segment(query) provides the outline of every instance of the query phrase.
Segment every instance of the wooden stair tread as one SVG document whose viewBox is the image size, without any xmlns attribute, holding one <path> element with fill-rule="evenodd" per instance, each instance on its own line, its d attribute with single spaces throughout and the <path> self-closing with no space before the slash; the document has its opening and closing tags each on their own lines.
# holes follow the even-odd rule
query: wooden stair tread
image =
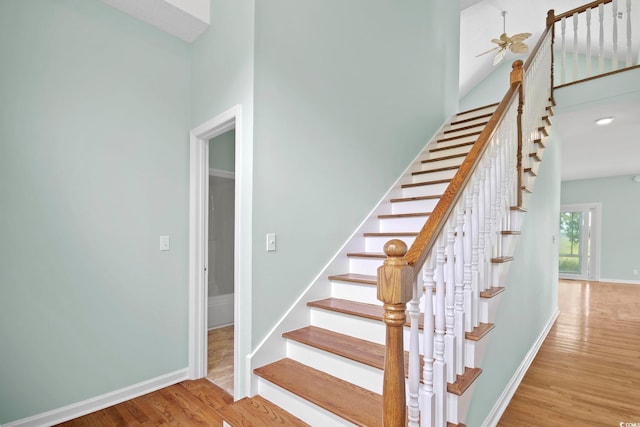
<svg viewBox="0 0 640 427">
<path fill-rule="evenodd" d="M 532 168 L 526 168 L 525 167 L 524 172 L 529 174 L 530 175 L 534 177 L 538 176 L 537 175 L 535 172 Z"/>
<path fill-rule="evenodd" d="M 541 161 L 541 159 L 538 154 L 539 153 L 531 153 L 530 152 L 529 157 L 535 160 L 536 161 Z"/>
<path fill-rule="evenodd" d="M 347 274 L 333 275 L 329 276 L 329 280 L 341 281 L 346 282 L 356 283 L 360 283 L 372 285 L 377 285 L 377 277 L 375 276 L 361 274 L 349 273 L 345 273 Z"/>
<path fill-rule="evenodd" d="M 422 160 L 421 163 L 429 163 L 444 160 L 454 159 L 455 158 L 466 157 L 467 154 L 465 153 L 460 153 L 462 154 L 458 154 L 447 156 L 445 156 L 433 159 Z"/>
<path fill-rule="evenodd" d="M 509 262 L 513 260 L 513 257 L 509 256 L 500 256 L 502 257 L 497 257 L 491 258 L 491 262 L 496 264 Z"/>
<path fill-rule="evenodd" d="M 487 114 L 483 114 L 469 118 L 465 119 L 452 121 L 450 124 L 452 126 L 459 124 L 468 122 L 485 118 L 489 118 L 494 114 L 492 113 L 485 113 Z M 462 114 L 464 113 L 459 113 Z"/>
<path fill-rule="evenodd" d="M 401 185 L 401 188 L 410 188 L 423 186 L 441 184 L 448 183 L 452 181 L 452 179 L 443 179 L 439 180 L 436 180 L 424 182 L 405 184 Z"/>
<path fill-rule="evenodd" d="M 443 196 L 441 195 L 432 195 L 428 196 L 419 196 L 404 198 L 398 198 L 390 199 L 390 202 L 394 203 L 403 202 L 417 201 L 430 200 L 439 199 Z"/>
<path fill-rule="evenodd" d="M 533 140 L 534 144 L 536 144 L 543 148 L 547 147 L 546 146 L 546 138 L 538 138 Z"/>
<path fill-rule="evenodd" d="M 459 116 L 488 108 L 495 107 L 496 107 L 500 104 L 498 103 L 494 103 L 490 104 L 472 109 L 461 112 L 456 114 L 456 116 Z"/>
<path fill-rule="evenodd" d="M 254 370 L 257 375 L 347 420 L 358 426 L 367 427 L 373 427 L 382 426 L 381 410 L 382 406 L 382 396 L 292 360 L 286 358 Z"/>
<path fill-rule="evenodd" d="M 384 310 L 382 306 L 357 302 L 353 301 L 334 298 L 328 298 L 320 300 L 312 301 L 307 303 L 308 306 L 337 312 L 341 313 L 365 318 L 373 320 L 382 320 Z"/>
<path fill-rule="evenodd" d="M 392 237 L 396 236 L 401 237 L 414 237 L 418 235 L 418 232 L 368 232 L 363 234 L 364 237 Z"/>
<path fill-rule="evenodd" d="M 516 211 L 526 213 L 527 211 L 527 209 L 521 206 L 511 206 L 510 209 L 512 211 Z"/>
<path fill-rule="evenodd" d="M 503 235 L 520 235 L 521 233 L 520 231 L 508 230 L 504 230 L 500 232 Z"/>
<path fill-rule="evenodd" d="M 548 126 L 542 126 L 538 128 L 538 131 L 545 136 L 549 136 L 549 131 Z"/>
<path fill-rule="evenodd" d="M 372 252 L 349 252 L 351 253 L 347 253 L 347 257 L 351 257 L 372 258 L 378 258 L 385 259 L 387 258 L 386 254 L 382 253 Z"/>
<path fill-rule="evenodd" d="M 549 116 L 554 116 L 555 114 L 552 106 L 547 106 L 546 109 L 549 114 Z"/>
<path fill-rule="evenodd" d="M 429 150 L 430 153 L 438 152 L 453 149 L 469 146 L 473 145 L 477 141 L 470 141 L 472 142 L 468 142 L 456 144 L 444 147 L 434 148 Z M 470 135 L 465 135 L 460 137 L 450 138 L 439 140 L 437 141 L 440 142 L 444 142 L 449 140 L 458 139 L 463 138 L 461 137 L 472 136 L 476 134 L 468 134 Z M 479 135 L 480 133 L 481 132 L 476 133 Z"/>
<path fill-rule="evenodd" d="M 482 126 L 483 128 L 489 122 L 487 121 L 469 125 L 462 126 L 454 129 L 452 128 L 448 129 L 443 132 L 445 134 L 451 133 L 458 132 L 471 129 Z M 453 123 L 449 124 L 453 126 Z"/>
<path fill-rule="evenodd" d="M 547 116 L 543 116 L 542 119 L 546 124 L 547 126 L 551 126 L 552 124 L 552 123 L 551 119 L 549 115 L 545 115 Z"/>
<path fill-rule="evenodd" d="M 297 341 L 346 358 L 379 369 L 384 369 L 385 346 L 380 344 L 375 343 L 313 326 L 307 326 L 307 327 L 284 333 L 282 337 Z M 406 354 L 404 359 L 408 359 L 408 354 Z"/>
<path fill-rule="evenodd" d="M 430 212 L 418 212 L 414 213 L 392 214 L 386 214 L 378 215 L 379 220 L 380 219 L 387 219 L 400 218 L 419 217 L 428 216 L 432 213 Z"/>
<path fill-rule="evenodd" d="M 480 297 L 483 298 L 491 298 L 503 292 L 506 289 L 503 287 L 492 287 L 480 292 Z"/>
<path fill-rule="evenodd" d="M 465 332 L 465 338 L 469 340 L 475 341 L 479 341 L 491 331 L 495 326 L 493 323 L 481 323 L 470 332 Z"/>
<path fill-rule="evenodd" d="M 307 305 L 313 307 L 364 318 L 379 321 L 383 321 L 384 309 L 382 305 L 377 305 L 358 302 L 354 301 L 335 298 L 329 298 L 308 302 Z M 418 323 L 419 329 L 423 329 L 424 323 L 424 316 L 420 314 Z M 410 326 L 410 320 L 408 315 L 404 326 Z"/>
<path fill-rule="evenodd" d="M 443 138 L 440 138 L 436 140 L 437 143 L 454 141 L 456 140 L 474 136 L 477 136 L 481 134 L 481 130 L 476 132 L 470 132 L 465 134 Z M 429 151 L 433 151 L 435 150 L 431 150 Z"/>
<path fill-rule="evenodd" d="M 335 354 L 380 370 L 384 370 L 385 353 L 386 349 L 384 345 L 356 338 L 313 326 L 308 326 L 290 332 L 284 333 L 283 337 Z M 482 371 L 479 369 L 466 367 L 464 373 L 456 377 L 456 382 L 447 384 L 448 391 L 461 396 Z M 409 352 L 405 352 L 405 376 L 408 377 L 409 361 Z M 420 356 L 421 369 L 424 361 Z M 419 374 L 422 381 L 422 368 Z"/>
<path fill-rule="evenodd" d="M 521 186 L 521 190 L 524 192 L 531 194 L 533 192 L 529 187 L 525 186 Z"/>
<path fill-rule="evenodd" d="M 447 383 L 447 392 L 461 396 L 479 376 L 483 371 L 479 368 L 473 368 L 465 367 L 465 372 L 461 375 L 457 375 L 455 383 Z"/>
<path fill-rule="evenodd" d="M 419 175 L 446 171 L 459 169 L 459 166 L 448 166 L 450 167 L 445 167 L 432 169 L 424 171 L 420 171 L 412 172 L 411 176 L 412 175 L 415 176 Z"/>
<path fill-rule="evenodd" d="M 311 426 L 278 406 L 258 395 L 251 398 L 244 398 L 236 402 L 221 409 L 220 413 L 224 421 L 233 427 L 274 426 L 311 427 Z"/>
</svg>

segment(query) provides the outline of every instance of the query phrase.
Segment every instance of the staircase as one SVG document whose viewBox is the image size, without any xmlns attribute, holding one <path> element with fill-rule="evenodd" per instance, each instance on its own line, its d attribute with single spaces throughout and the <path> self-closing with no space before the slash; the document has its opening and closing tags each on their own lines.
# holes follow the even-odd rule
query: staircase
<svg viewBox="0 0 640 427">
<path fill-rule="evenodd" d="M 385 329 L 383 304 L 377 297 L 377 270 L 386 258 L 383 247 L 390 239 L 399 239 L 411 246 L 496 110 L 498 103 L 458 114 L 445 125 L 412 166 L 366 226 L 366 231 L 351 240 L 362 249 L 346 252 L 348 271 L 328 276 L 331 292 L 329 297 L 307 302 L 310 324 L 281 334 L 286 341 L 286 357 L 255 369 L 261 401 L 261 408 L 270 401 L 274 406 L 273 410 L 249 411 L 256 406 L 255 399 L 243 399 L 231 406 L 231 413 L 251 413 L 258 419 L 251 425 L 382 426 L 383 378 L 385 363 Z M 504 285 L 501 281 L 505 277 L 521 219 L 526 211 L 522 206 L 511 206 L 509 219 L 502 223 L 510 225 L 499 233 L 501 251 L 490 259 L 495 268 L 490 278 L 498 280 L 480 287 L 477 313 L 478 322 L 464 335 L 464 369 L 446 384 L 447 425 L 462 425 L 472 394 L 474 381 L 481 375 L 481 362 Z M 539 121 L 535 140 L 526 156 L 522 187 L 524 191 L 532 188 L 548 135 L 552 111 L 550 107 Z M 409 351 L 411 320 L 407 320 L 404 328 L 405 372 L 409 372 Z M 231 426 L 250 425 L 230 417 L 224 420 Z M 416 317 L 418 329 L 424 330 L 424 315 L 423 311 Z M 436 294 L 434 287 L 420 282 L 432 291 L 426 294 L 435 302 Z M 285 408 L 291 414 L 277 415 L 279 408 Z"/>
</svg>

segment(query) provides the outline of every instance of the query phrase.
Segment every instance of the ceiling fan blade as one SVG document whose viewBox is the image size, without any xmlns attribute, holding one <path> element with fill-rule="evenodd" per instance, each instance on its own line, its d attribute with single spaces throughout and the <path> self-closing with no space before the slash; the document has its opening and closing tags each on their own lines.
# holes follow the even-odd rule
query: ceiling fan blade
<svg viewBox="0 0 640 427">
<path fill-rule="evenodd" d="M 493 63 L 494 66 L 501 62 L 504 58 L 506 53 L 506 49 L 501 49 L 494 58 Z"/>
<path fill-rule="evenodd" d="M 501 45 L 504 43 L 502 40 L 497 39 L 493 39 L 490 41 L 496 44 Z"/>
<path fill-rule="evenodd" d="M 510 38 L 512 42 L 521 42 L 531 36 L 531 33 L 518 33 L 520 34 L 516 34 L 511 37 Z"/>
<path fill-rule="evenodd" d="M 500 47 L 495 47 L 482 53 L 475 56 L 477 57 L 487 54 L 494 51 L 498 49 L 500 49 Z"/>
<path fill-rule="evenodd" d="M 525 44 L 521 42 L 515 42 L 517 43 L 513 43 L 510 47 L 510 50 L 515 53 L 527 53 L 528 51 L 528 46 Z"/>
</svg>

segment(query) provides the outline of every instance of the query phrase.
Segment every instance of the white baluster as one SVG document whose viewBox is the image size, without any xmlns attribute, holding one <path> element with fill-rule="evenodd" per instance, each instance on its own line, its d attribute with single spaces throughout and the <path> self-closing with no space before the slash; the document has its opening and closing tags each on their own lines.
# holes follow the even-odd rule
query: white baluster
<svg viewBox="0 0 640 427">
<path fill-rule="evenodd" d="M 421 406 L 421 427 L 431 427 L 435 425 L 435 405 L 434 382 L 434 321 L 433 298 L 433 292 L 435 284 L 434 277 L 434 268 L 435 260 L 434 251 L 432 250 L 423 267 L 424 299 L 423 354 L 423 378 L 422 393 L 420 394 Z"/>
<path fill-rule="evenodd" d="M 576 12 L 573 16 L 573 38 L 574 36 L 573 43 L 573 81 L 578 81 L 578 13 Z"/>
<path fill-rule="evenodd" d="M 617 0 L 612 0 L 612 13 L 613 21 L 612 32 L 613 30 L 612 39 L 613 49 L 612 66 L 612 70 L 616 70 L 618 67 L 618 16 L 617 18 L 618 10 L 618 4 Z"/>
<path fill-rule="evenodd" d="M 486 225 L 485 218 L 486 209 L 485 208 L 485 195 L 486 191 L 485 187 L 486 177 L 486 172 L 483 166 L 480 164 L 480 186 L 478 196 L 478 220 L 479 230 L 478 258 L 477 262 L 478 272 L 477 288 L 479 292 L 483 291 L 484 279 L 486 270 L 485 249 L 485 236 L 486 238 L 485 229 Z"/>
<path fill-rule="evenodd" d="M 561 84 L 564 84 L 566 81 L 566 66 L 565 68 L 566 60 L 566 46 L 565 42 L 566 30 L 566 18 L 563 17 L 561 20 Z"/>
<path fill-rule="evenodd" d="M 463 195 L 458 203 L 457 212 L 457 223 L 455 237 L 454 257 L 455 259 L 455 326 L 456 348 L 456 367 L 455 371 L 458 376 L 464 374 L 464 350 L 465 328 L 464 295 L 464 283 L 463 285 L 465 256 L 464 251 L 464 219 L 465 212 L 464 207 L 465 199 Z"/>
<path fill-rule="evenodd" d="M 592 60 L 591 43 L 591 8 L 586 9 L 587 40 L 586 65 L 586 77 L 591 77 L 591 65 Z"/>
<path fill-rule="evenodd" d="M 463 230 L 464 242 L 463 246 L 464 250 L 464 274 L 463 278 L 464 290 L 465 331 L 470 332 L 474 327 L 473 322 L 475 306 L 473 303 L 472 276 L 472 224 L 473 194 L 474 184 L 469 183 L 465 195 L 465 206 Z"/>
<path fill-rule="evenodd" d="M 419 304 L 421 296 L 416 282 L 414 282 L 413 297 L 408 306 L 408 316 L 410 320 L 409 360 L 408 377 L 408 419 L 410 427 L 419 427 L 419 403 L 418 399 L 419 395 L 420 371 L 419 333 L 419 317 L 420 313 Z"/>
<path fill-rule="evenodd" d="M 626 67 L 632 67 L 632 29 L 631 24 L 632 26 L 631 13 L 631 0 L 626 0 L 626 8 L 627 24 L 626 22 L 627 29 L 626 33 L 627 39 L 626 64 Z"/>
<path fill-rule="evenodd" d="M 598 6 L 599 18 L 599 72 L 600 74 L 604 73 L 604 14 L 604 6 L 602 3 Z"/>
<path fill-rule="evenodd" d="M 434 390 L 436 406 L 436 426 L 444 426 L 446 422 L 446 371 L 447 369 L 445 359 L 445 282 L 444 278 L 445 260 L 445 246 L 444 237 L 445 233 L 441 233 L 437 243 L 436 254 L 436 268 L 435 272 L 436 286 L 435 323 L 434 354 L 434 364 L 433 368 L 434 378 Z"/>
<path fill-rule="evenodd" d="M 447 382 L 452 383 L 456 382 L 456 347 L 454 307 L 455 301 L 455 265 L 454 254 L 455 232 L 455 224 L 452 220 L 456 217 L 451 217 L 446 226 L 446 236 L 447 238 L 445 252 L 446 257 L 445 270 L 445 281 L 446 285 L 445 302 L 446 323 L 445 348 L 445 358 L 447 366 Z"/>
<path fill-rule="evenodd" d="M 479 266 L 480 238 L 480 204 L 480 178 L 477 173 L 473 185 L 471 221 L 471 233 L 472 251 L 471 274 L 472 300 L 472 310 L 471 312 L 472 318 L 471 329 L 475 328 L 479 323 L 478 311 L 479 309 L 479 275 L 480 277 Z"/>
</svg>

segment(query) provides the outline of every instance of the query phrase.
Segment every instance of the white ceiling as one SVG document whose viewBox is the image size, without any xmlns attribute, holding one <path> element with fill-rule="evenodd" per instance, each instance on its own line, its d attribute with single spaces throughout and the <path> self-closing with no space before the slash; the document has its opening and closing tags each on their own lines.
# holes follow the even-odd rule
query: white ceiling
<svg viewBox="0 0 640 427">
<path fill-rule="evenodd" d="M 640 100 L 640 92 L 636 98 L 613 103 L 606 103 L 556 115 L 552 132 L 557 132 L 562 142 L 562 179 L 567 180 L 624 175 L 640 175 Z M 490 39 L 497 38 L 502 32 L 502 20 L 501 11 L 507 10 L 506 31 L 509 35 L 522 32 L 533 33 L 528 44 L 532 48 L 544 30 L 547 11 L 554 8 L 556 14 L 560 14 L 587 3 L 587 0 L 461 0 L 460 27 L 460 93 L 461 97 L 490 74 L 495 69 L 492 65 L 493 55 L 475 56 L 493 47 Z M 601 128 L 594 126 L 594 120 L 604 116 L 612 116 L 616 118 L 611 125 Z M 505 60 L 511 62 L 518 58 L 525 60 L 526 56 L 509 53 Z M 640 8 L 636 7 L 632 9 L 633 22 L 640 22 L 635 16 L 640 16 Z M 634 31 L 634 36 L 640 33 L 640 25 Z M 624 0 L 619 0 L 620 8 L 624 7 Z M 633 0 L 633 5 L 637 6 L 637 0 Z"/>
</svg>

